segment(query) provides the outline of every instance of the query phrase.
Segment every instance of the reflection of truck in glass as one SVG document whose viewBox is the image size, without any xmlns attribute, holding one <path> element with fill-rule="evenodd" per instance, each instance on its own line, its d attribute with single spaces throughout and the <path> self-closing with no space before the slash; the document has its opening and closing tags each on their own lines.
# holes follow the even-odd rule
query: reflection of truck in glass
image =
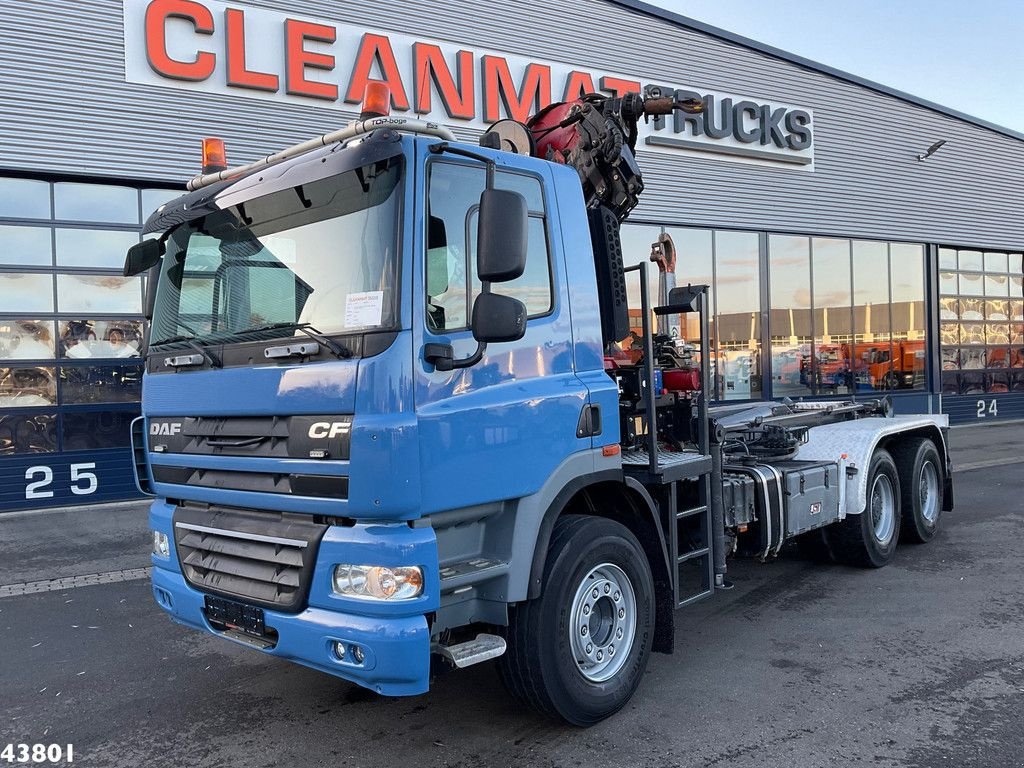
<svg viewBox="0 0 1024 768">
<path fill-rule="evenodd" d="M 866 373 L 871 385 L 876 389 L 892 390 L 913 388 L 917 384 L 923 382 L 925 374 L 925 341 L 898 341 L 872 344 L 859 343 L 856 347 L 858 355 L 856 373 Z"/>
<path fill-rule="evenodd" d="M 154 599 L 174 620 L 266 654 L 306 665 L 389 696 L 427 692 L 432 659 L 460 668 L 495 658 L 511 696 L 553 717 L 588 726 L 623 708 L 641 681 L 651 652 L 672 652 L 675 611 L 727 588 L 727 554 L 773 560 L 788 540 L 845 563 L 878 568 L 892 561 L 898 540 L 926 542 L 953 501 L 943 416 L 892 416 L 886 401 L 709 406 L 707 286 L 676 288 L 659 308 L 647 297 L 647 263 L 627 269 L 641 275 L 641 357 L 609 366 L 608 347 L 629 334 L 619 227 L 644 189 L 632 150 L 640 117 L 702 107 L 649 93 L 615 98 L 597 95 L 546 109 L 527 126 L 504 120 L 475 144 L 460 143 L 443 126 L 369 110 L 353 125 L 238 170 L 211 159 L 190 193 L 161 207 L 145 225 L 150 238 L 129 250 L 125 274 L 149 273 L 146 314 L 152 318 L 140 418 L 132 427 L 140 484 L 155 496 L 150 513 Z M 685 315 L 701 324 L 699 377 L 661 366 L 674 358 L 652 331 L 652 314 Z"/>
</svg>

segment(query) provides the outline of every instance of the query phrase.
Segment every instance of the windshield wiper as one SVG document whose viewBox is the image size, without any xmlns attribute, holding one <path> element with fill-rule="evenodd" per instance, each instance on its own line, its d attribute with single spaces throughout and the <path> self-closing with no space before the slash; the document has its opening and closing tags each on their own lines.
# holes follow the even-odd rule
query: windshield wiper
<svg viewBox="0 0 1024 768">
<path fill-rule="evenodd" d="M 197 352 L 209 363 L 211 367 L 218 368 L 223 368 L 222 361 L 214 353 L 210 352 L 202 342 L 193 335 L 180 335 L 160 340 L 155 342 L 151 342 L 150 347 L 152 348 L 172 343 L 185 343 L 191 348 Z"/>
<path fill-rule="evenodd" d="M 324 335 L 309 323 L 279 322 L 246 329 L 243 333 L 247 334 L 278 330 L 289 330 L 298 331 L 313 339 L 329 349 L 338 359 L 347 359 L 353 357 L 353 351 Z"/>
<path fill-rule="evenodd" d="M 308 323 L 297 326 L 295 329 L 303 333 L 318 342 L 323 344 L 339 359 L 346 359 L 353 357 L 353 352 L 348 348 L 339 344 L 322 333 Z"/>
</svg>

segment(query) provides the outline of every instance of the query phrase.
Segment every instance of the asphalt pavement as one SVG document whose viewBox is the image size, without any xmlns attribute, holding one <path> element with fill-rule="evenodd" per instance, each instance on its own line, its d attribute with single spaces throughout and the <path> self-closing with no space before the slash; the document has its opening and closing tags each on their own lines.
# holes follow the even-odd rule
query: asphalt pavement
<svg viewBox="0 0 1024 768">
<path fill-rule="evenodd" d="M 677 614 L 676 654 L 653 656 L 641 689 L 623 712 L 590 730 L 571 729 L 522 710 L 505 695 L 492 664 L 438 676 L 429 695 L 406 699 L 380 697 L 350 684 L 172 624 L 153 602 L 144 570 L 149 564 L 145 504 L 134 503 L 0 516 L 0 749 L 9 742 L 74 744 L 76 766 L 397 766 L 711 766 L 733 768 L 852 766 L 1011 768 L 1024 765 L 1024 580 L 1019 549 L 1024 536 L 1024 424 L 1010 424 L 952 431 L 953 455 L 956 471 L 957 506 L 931 544 L 901 547 L 890 567 L 874 571 L 813 564 L 790 553 L 770 565 L 729 561 L 735 588 Z"/>
</svg>

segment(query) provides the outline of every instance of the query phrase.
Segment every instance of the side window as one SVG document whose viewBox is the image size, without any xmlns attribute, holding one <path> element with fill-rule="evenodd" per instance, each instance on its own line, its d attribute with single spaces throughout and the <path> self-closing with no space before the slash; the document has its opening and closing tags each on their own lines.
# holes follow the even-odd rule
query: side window
<svg viewBox="0 0 1024 768">
<path fill-rule="evenodd" d="M 480 281 L 476 278 L 475 253 L 479 199 L 487 181 L 483 167 L 447 162 L 435 162 L 430 165 L 429 179 L 426 269 L 427 317 L 428 329 L 435 332 L 467 329 L 473 301 L 480 290 Z M 539 180 L 522 174 L 499 172 L 496 179 L 496 187 L 518 192 L 525 197 L 530 212 L 527 262 L 524 274 L 516 280 L 494 286 L 495 292 L 515 297 L 524 302 L 530 318 L 545 314 L 552 309 L 552 285 L 542 190 Z"/>
</svg>

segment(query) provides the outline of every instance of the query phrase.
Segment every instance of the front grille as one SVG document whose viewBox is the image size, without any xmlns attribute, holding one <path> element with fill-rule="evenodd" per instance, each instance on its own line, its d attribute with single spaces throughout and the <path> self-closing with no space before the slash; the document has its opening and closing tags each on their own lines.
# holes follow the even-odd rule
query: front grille
<svg viewBox="0 0 1024 768">
<path fill-rule="evenodd" d="M 314 523 L 307 515 L 183 506 L 174 513 L 174 534 L 179 562 L 186 580 L 194 587 L 202 591 L 285 612 L 298 612 L 305 607 L 319 544 L 328 526 Z"/>
<path fill-rule="evenodd" d="M 154 464 L 152 468 L 154 480 L 163 483 L 229 490 L 320 497 L 344 500 L 348 498 L 349 477 L 340 476 L 225 470 L 179 467 Z"/>
</svg>

